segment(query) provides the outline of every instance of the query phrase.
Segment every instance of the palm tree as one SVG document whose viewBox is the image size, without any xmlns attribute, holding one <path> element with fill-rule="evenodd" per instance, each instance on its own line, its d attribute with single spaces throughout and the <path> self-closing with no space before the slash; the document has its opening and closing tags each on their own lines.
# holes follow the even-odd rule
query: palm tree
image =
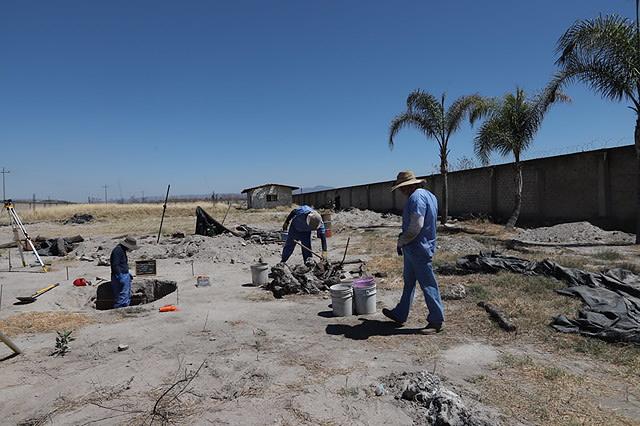
<svg viewBox="0 0 640 426">
<path fill-rule="evenodd" d="M 472 126 L 477 120 L 484 119 L 474 140 L 474 146 L 476 154 L 484 165 L 488 164 L 490 154 L 495 151 L 503 156 L 513 154 L 514 160 L 515 198 L 513 211 L 506 225 L 507 228 L 514 228 L 520 213 L 523 188 L 521 155 L 530 147 L 548 109 L 553 103 L 561 101 L 569 101 L 568 97 L 563 94 L 554 86 L 550 86 L 531 99 L 527 99 L 525 92 L 518 87 L 515 93 L 508 93 L 501 98 L 485 99 L 477 104 L 469 116 Z"/>
<path fill-rule="evenodd" d="M 390 125 L 388 143 L 391 150 L 394 146 L 394 138 L 403 127 L 413 127 L 425 135 L 427 139 L 434 139 L 438 143 L 440 162 L 440 171 L 443 177 L 442 203 L 441 214 L 441 223 L 445 224 L 448 216 L 448 157 L 449 151 L 448 146 L 450 137 L 458 130 L 464 119 L 469 113 L 475 103 L 483 99 L 478 95 L 464 96 L 457 99 L 445 110 L 445 93 L 439 101 L 431 94 L 416 89 L 407 98 L 406 103 L 407 109 L 392 120 Z"/>
<path fill-rule="evenodd" d="M 557 44 L 558 59 L 556 63 L 560 69 L 552 83 L 560 87 L 571 81 L 580 81 L 606 98 L 616 101 L 626 100 L 631 103 L 630 107 L 636 114 L 634 138 L 638 165 L 638 182 L 636 228 L 636 244 L 640 244 L 640 34 L 638 14 L 640 1 L 636 0 L 636 24 L 627 19 L 616 15 L 601 16 L 594 19 L 577 21 L 562 35 Z"/>
</svg>

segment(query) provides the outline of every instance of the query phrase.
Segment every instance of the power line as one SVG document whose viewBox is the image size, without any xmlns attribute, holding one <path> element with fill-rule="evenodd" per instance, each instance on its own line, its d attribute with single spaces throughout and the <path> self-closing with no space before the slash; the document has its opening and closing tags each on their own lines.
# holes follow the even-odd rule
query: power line
<svg viewBox="0 0 640 426">
<path fill-rule="evenodd" d="M 101 186 L 104 188 L 104 194 L 105 194 L 104 196 L 105 204 L 107 204 L 107 190 L 108 186 L 106 185 Z"/>
</svg>

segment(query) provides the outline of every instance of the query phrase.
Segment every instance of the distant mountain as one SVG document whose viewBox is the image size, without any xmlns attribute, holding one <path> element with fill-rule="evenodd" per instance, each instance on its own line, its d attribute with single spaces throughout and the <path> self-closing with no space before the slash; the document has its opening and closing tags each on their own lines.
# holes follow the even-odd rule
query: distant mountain
<svg viewBox="0 0 640 426">
<path fill-rule="evenodd" d="M 304 187 L 297 190 L 294 190 L 293 193 L 294 195 L 304 193 L 314 192 L 332 189 L 334 188 L 329 186 L 317 185 L 319 186 L 309 187 Z"/>
</svg>

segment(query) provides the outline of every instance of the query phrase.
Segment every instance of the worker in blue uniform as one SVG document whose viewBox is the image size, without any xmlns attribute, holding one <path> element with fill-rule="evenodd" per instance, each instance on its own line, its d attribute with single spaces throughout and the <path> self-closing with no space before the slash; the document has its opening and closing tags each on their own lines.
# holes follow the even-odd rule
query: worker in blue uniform
<svg viewBox="0 0 640 426">
<path fill-rule="evenodd" d="M 130 305 L 131 297 L 131 287 L 132 277 L 129 271 L 127 251 L 132 251 L 138 248 L 136 240 L 128 235 L 124 240 L 117 245 L 112 251 L 110 256 L 111 276 L 111 285 L 114 298 L 114 308 L 126 307 Z"/>
<path fill-rule="evenodd" d="M 283 230 L 288 232 L 287 238 L 283 249 L 281 262 L 286 262 L 292 254 L 296 246 L 295 241 L 298 241 L 307 248 L 311 249 L 311 232 L 317 231 L 317 237 L 321 239 L 322 249 L 322 255 L 326 260 L 327 256 L 327 244 L 325 227 L 320 214 L 309 206 L 303 205 L 291 211 L 283 225 Z M 302 247 L 302 254 L 305 262 L 313 254 L 308 250 Z"/>
<path fill-rule="evenodd" d="M 404 171 L 399 173 L 391 191 L 398 189 L 408 198 L 403 210 L 402 225 L 402 233 L 398 236 L 397 247 L 397 254 L 404 257 L 404 266 L 403 270 L 404 286 L 400 301 L 394 309 L 383 309 L 383 314 L 394 321 L 401 324 L 407 321 L 409 313 L 414 297 L 416 281 L 420 284 L 428 310 L 427 324 L 424 330 L 428 332 L 440 332 L 443 326 L 444 318 L 444 309 L 436 279 L 433 270 L 432 261 L 436 248 L 437 199 L 432 193 L 422 188 L 423 180 L 417 179 L 412 171 Z"/>
</svg>

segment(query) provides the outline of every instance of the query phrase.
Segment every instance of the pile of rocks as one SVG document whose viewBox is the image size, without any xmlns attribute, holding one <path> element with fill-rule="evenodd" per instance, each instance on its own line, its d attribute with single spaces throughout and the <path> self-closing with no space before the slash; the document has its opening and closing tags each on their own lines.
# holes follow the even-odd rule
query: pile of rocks
<svg viewBox="0 0 640 426">
<path fill-rule="evenodd" d="M 328 290 L 330 286 L 339 283 L 343 274 L 343 270 L 341 264 L 331 264 L 327 262 L 316 262 L 309 258 L 305 264 L 291 267 L 284 263 L 280 263 L 271 268 L 269 277 L 273 280 L 262 287 L 267 290 L 271 291 L 276 298 L 281 298 L 285 295 L 290 294 L 316 294 L 322 291 Z"/>
<path fill-rule="evenodd" d="M 426 424 L 433 425 L 487 426 L 499 424 L 498 420 L 492 417 L 489 413 L 467 407 L 461 396 L 446 387 L 442 382 L 439 377 L 426 371 L 417 372 L 393 374 L 383 379 L 389 391 L 395 394 L 397 399 L 407 401 L 417 409 L 418 415 Z"/>
</svg>

